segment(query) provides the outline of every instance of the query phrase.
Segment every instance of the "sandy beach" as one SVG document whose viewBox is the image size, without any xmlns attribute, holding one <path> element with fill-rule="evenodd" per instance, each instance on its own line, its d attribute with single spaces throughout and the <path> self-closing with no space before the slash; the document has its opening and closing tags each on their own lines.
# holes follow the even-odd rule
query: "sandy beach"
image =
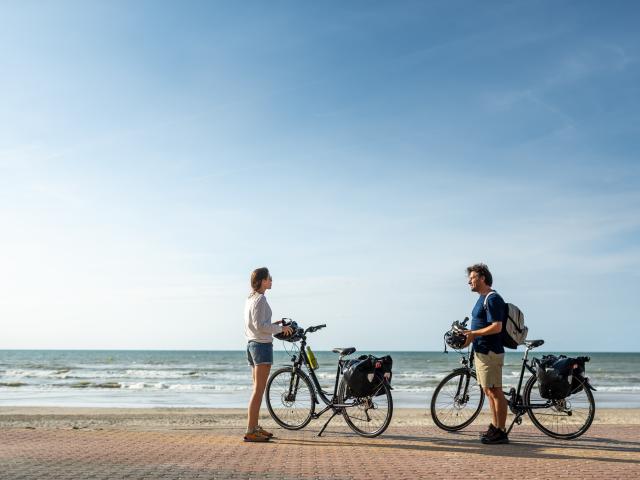
<svg viewBox="0 0 640 480">
<path fill-rule="evenodd" d="M 510 445 L 486 446 L 479 443 L 477 433 L 485 427 L 487 418 L 480 418 L 468 429 L 456 434 L 446 433 L 434 426 L 424 410 L 397 408 L 391 425 L 385 434 L 375 439 L 366 439 L 353 434 L 338 417 L 321 438 L 316 437 L 323 420 L 315 420 L 302 431 L 289 431 L 277 428 L 264 409 L 261 423 L 275 432 L 277 438 L 268 445 L 248 444 L 241 441 L 246 413 L 241 409 L 122 409 L 3 407 L 0 411 L 0 479 L 152 478 L 175 479 L 208 478 L 277 479 L 401 479 L 430 478 L 443 475 L 461 475 L 467 478 L 486 478 L 487 472 L 492 472 L 495 478 L 635 478 L 640 466 L 640 409 L 601 409 L 590 430 L 579 439 L 564 441 L 548 438 L 526 422 L 512 430 Z"/>
<path fill-rule="evenodd" d="M 40 407 L 0 407 L 0 428 L 51 428 L 56 429 L 77 428 L 160 429 L 221 427 L 238 428 L 244 427 L 246 420 L 246 413 L 245 409 L 155 408 L 143 409 L 123 408 Z M 640 409 L 599 409 L 596 414 L 593 424 L 616 425 L 640 425 Z M 396 408 L 393 415 L 392 427 L 430 427 L 434 425 L 427 411 L 423 409 Z M 275 424 L 271 419 L 265 407 L 261 411 L 261 423 L 275 428 Z M 323 418 L 312 421 L 306 429 L 311 430 L 319 430 L 324 422 Z M 483 425 L 488 422 L 487 411 L 483 412 L 474 424 Z M 334 424 L 344 424 L 339 418 Z M 526 415 L 523 424 L 529 424 Z"/>
</svg>

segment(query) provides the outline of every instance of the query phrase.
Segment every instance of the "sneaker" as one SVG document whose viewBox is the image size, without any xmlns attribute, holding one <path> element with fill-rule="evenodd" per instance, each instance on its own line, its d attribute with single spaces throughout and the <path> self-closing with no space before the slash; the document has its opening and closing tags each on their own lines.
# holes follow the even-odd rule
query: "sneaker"
<svg viewBox="0 0 640 480">
<path fill-rule="evenodd" d="M 496 428 L 492 434 L 484 437 L 480 439 L 483 444 L 508 444 L 509 442 L 508 436 L 506 432 L 500 429 Z"/>
<path fill-rule="evenodd" d="M 493 435 L 493 434 L 497 428 L 491 423 L 490 424 L 487 430 L 487 431 L 480 433 L 480 437 L 481 439 L 486 437 L 489 436 Z"/>
<path fill-rule="evenodd" d="M 258 425 L 255 430 L 257 432 L 264 436 L 268 437 L 269 438 L 273 438 L 274 436 L 274 434 L 264 429 L 259 425 Z"/>
<path fill-rule="evenodd" d="M 249 432 L 245 433 L 244 437 L 244 441 L 247 442 L 268 442 L 270 439 L 270 437 L 263 435 L 256 429 L 255 429 L 251 432 Z"/>
</svg>

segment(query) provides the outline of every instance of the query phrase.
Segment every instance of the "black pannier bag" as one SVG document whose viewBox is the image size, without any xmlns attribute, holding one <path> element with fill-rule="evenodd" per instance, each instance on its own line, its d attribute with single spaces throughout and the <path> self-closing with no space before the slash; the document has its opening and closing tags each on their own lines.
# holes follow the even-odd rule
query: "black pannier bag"
<svg viewBox="0 0 640 480">
<path fill-rule="evenodd" d="M 390 383 L 392 374 L 392 360 L 391 356 L 386 356 L 378 358 L 371 355 L 363 355 L 356 359 L 346 362 L 343 368 L 344 378 L 349 390 L 349 396 L 358 397 L 362 397 L 382 395 L 384 390 L 381 386 L 384 377 Z"/>
<path fill-rule="evenodd" d="M 589 360 L 588 357 L 569 358 L 564 355 L 557 356 L 553 355 L 544 355 L 541 360 L 534 359 L 538 381 L 539 392 L 542 398 L 554 400 L 561 400 L 572 394 L 578 393 L 583 387 L 584 363 Z"/>
<path fill-rule="evenodd" d="M 570 394 L 571 387 L 571 383 L 567 376 L 553 368 L 555 361 L 548 357 L 552 356 L 545 356 L 542 360 L 534 359 L 534 363 L 536 366 L 536 372 L 540 396 L 545 399 L 558 400 L 565 398 Z"/>
<path fill-rule="evenodd" d="M 581 356 L 573 359 L 572 358 L 568 359 L 573 362 L 573 368 L 572 372 L 573 376 L 571 386 L 571 394 L 575 394 L 580 392 L 584 387 L 585 384 L 588 379 L 585 379 L 585 363 L 589 361 L 591 357 Z"/>
</svg>

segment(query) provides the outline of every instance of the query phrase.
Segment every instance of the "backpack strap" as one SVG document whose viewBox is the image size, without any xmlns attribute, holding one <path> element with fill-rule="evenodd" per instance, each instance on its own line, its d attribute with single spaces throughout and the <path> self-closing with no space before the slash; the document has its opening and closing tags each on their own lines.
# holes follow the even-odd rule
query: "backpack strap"
<svg viewBox="0 0 640 480">
<path fill-rule="evenodd" d="M 487 308 L 488 300 L 491 295 L 497 293 L 493 290 L 491 290 L 486 296 L 483 303 L 483 306 L 486 311 Z"/>
</svg>

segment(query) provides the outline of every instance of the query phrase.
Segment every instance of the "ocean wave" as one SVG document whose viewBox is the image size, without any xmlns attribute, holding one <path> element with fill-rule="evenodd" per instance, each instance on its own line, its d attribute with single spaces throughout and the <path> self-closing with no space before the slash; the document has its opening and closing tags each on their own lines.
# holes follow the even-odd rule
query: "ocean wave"
<svg viewBox="0 0 640 480">
<path fill-rule="evenodd" d="M 12 364 L 5 364 L 5 365 L 20 369 L 29 370 L 62 370 L 76 368 L 73 366 L 69 365 L 52 363 L 48 364 L 44 363 L 43 364 L 35 363 L 23 363 L 19 362 Z"/>
<path fill-rule="evenodd" d="M 640 392 L 640 386 L 596 386 L 595 387 L 598 392 L 616 392 L 623 393 L 627 392 L 631 393 Z"/>
<path fill-rule="evenodd" d="M 218 384 L 175 384 L 160 382 L 147 383 L 143 382 L 124 383 L 112 382 L 97 382 L 83 381 L 74 383 L 58 384 L 29 384 L 22 382 L 0 382 L 0 388 L 27 388 L 36 391 L 42 391 L 52 389 L 59 391 L 88 390 L 97 389 L 101 390 L 138 391 L 154 392 L 171 391 L 179 392 L 186 395 L 190 393 L 223 393 L 246 392 L 253 388 L 250 384 L 239 385 L 235 384 L 222 385 Z M 428 385 L 400 384 L 392 381 L 394 392 L 424 394 L 426 401 L 436 388 L 437 384 Z M 596 396 L 600 393 L 611 394 L 639 394 L 640 386 L 597 386 Z M 324 385 L 325 390 L 331 390 L 333 385 Z"/>
<path fill-rule="evenodd" d="M 122 385 L 116 382 L 95 383 L 95 382 L 84 381 L 82 382 L 78 382 L 68 385 L 58 385 L 60 386 L 72 388 L 90 388 L 111 389 L 118 389 L 122 387 Z"/>
<path fill-rule="evenodd" d="M 427 393 L 432 393 L 435 389 L 435 387 L 419 387 L 407 385 L 393 385 L 392 381 L 393 392 L 404 392 Z"/>
<path fill-rule="evenodd" d="M 161 378 L 166 379 L 178 379 L 183 378 L 186 376 L 196 376 L 200 372 L 192 370 L 186 372 L 179 370 L 162 370 L 130 369 L 121 373 L 117 372 L 116 376 L 122 378 L 138 378 L 142 379 L 146 378 L 153 379 Z"/>
<path fill-rule="evenodd" d="M 393 372 L 393 379 L 405 379 L 428 380 L 441 380 L 451 372 L 441 373 L 413 372 L 401 372 Z"/>
<path fill-rule="evenodd" d="M 169 387 L 166 384 L 160 383 L 151 384 L 142 382 L 135 382 L 137 383 L 121 384 L 123 389 L 131 390 L 135 390 L 154 389 L 161 390 Z"/>
<path fill-rule="evenodd" d="M 33 370 L 11 369 L 3 372 L 1 378 L 8 378 L 14 380 L 28 379 L 53 380 L 92 380 L 96 381 L 105 380 L 114 380 L 118 381 L 130 379 L 141 380 L 176 380 L 201 378 L 225 382 L 241 382 L 251 376 L 246 370 L 232 372 L 214 372 L 206 370 L 201 371 L 189 369 L 183 370 L 148 370 L 130 369 L 118 371 L 110 370 L 85 370 L 77 371 L 72 369 L 50 370 Z"/>
<path fill-rule="evenodd" d="M 225 385 L 203 384 L 171 384 L 159 382 L 160 383 L 150 383 L 138 382 L 136 383 L 123 384 L 121 388 L 128 390 L 170 390 L 188 392 L 217 391 L 231 392 L 252 390 L 252 385 Z"/>
<path fill-rule="evenodd" d="M 10 369 L 5 371 L 3 375 L 7 377 L 18 378 L 41 378 L 62 377 L 67 374 L 70 370 L 65 369 L 55 370 L 50 369 L 46 370 L 34 370 L 14 369 Z"/>
</svg>

